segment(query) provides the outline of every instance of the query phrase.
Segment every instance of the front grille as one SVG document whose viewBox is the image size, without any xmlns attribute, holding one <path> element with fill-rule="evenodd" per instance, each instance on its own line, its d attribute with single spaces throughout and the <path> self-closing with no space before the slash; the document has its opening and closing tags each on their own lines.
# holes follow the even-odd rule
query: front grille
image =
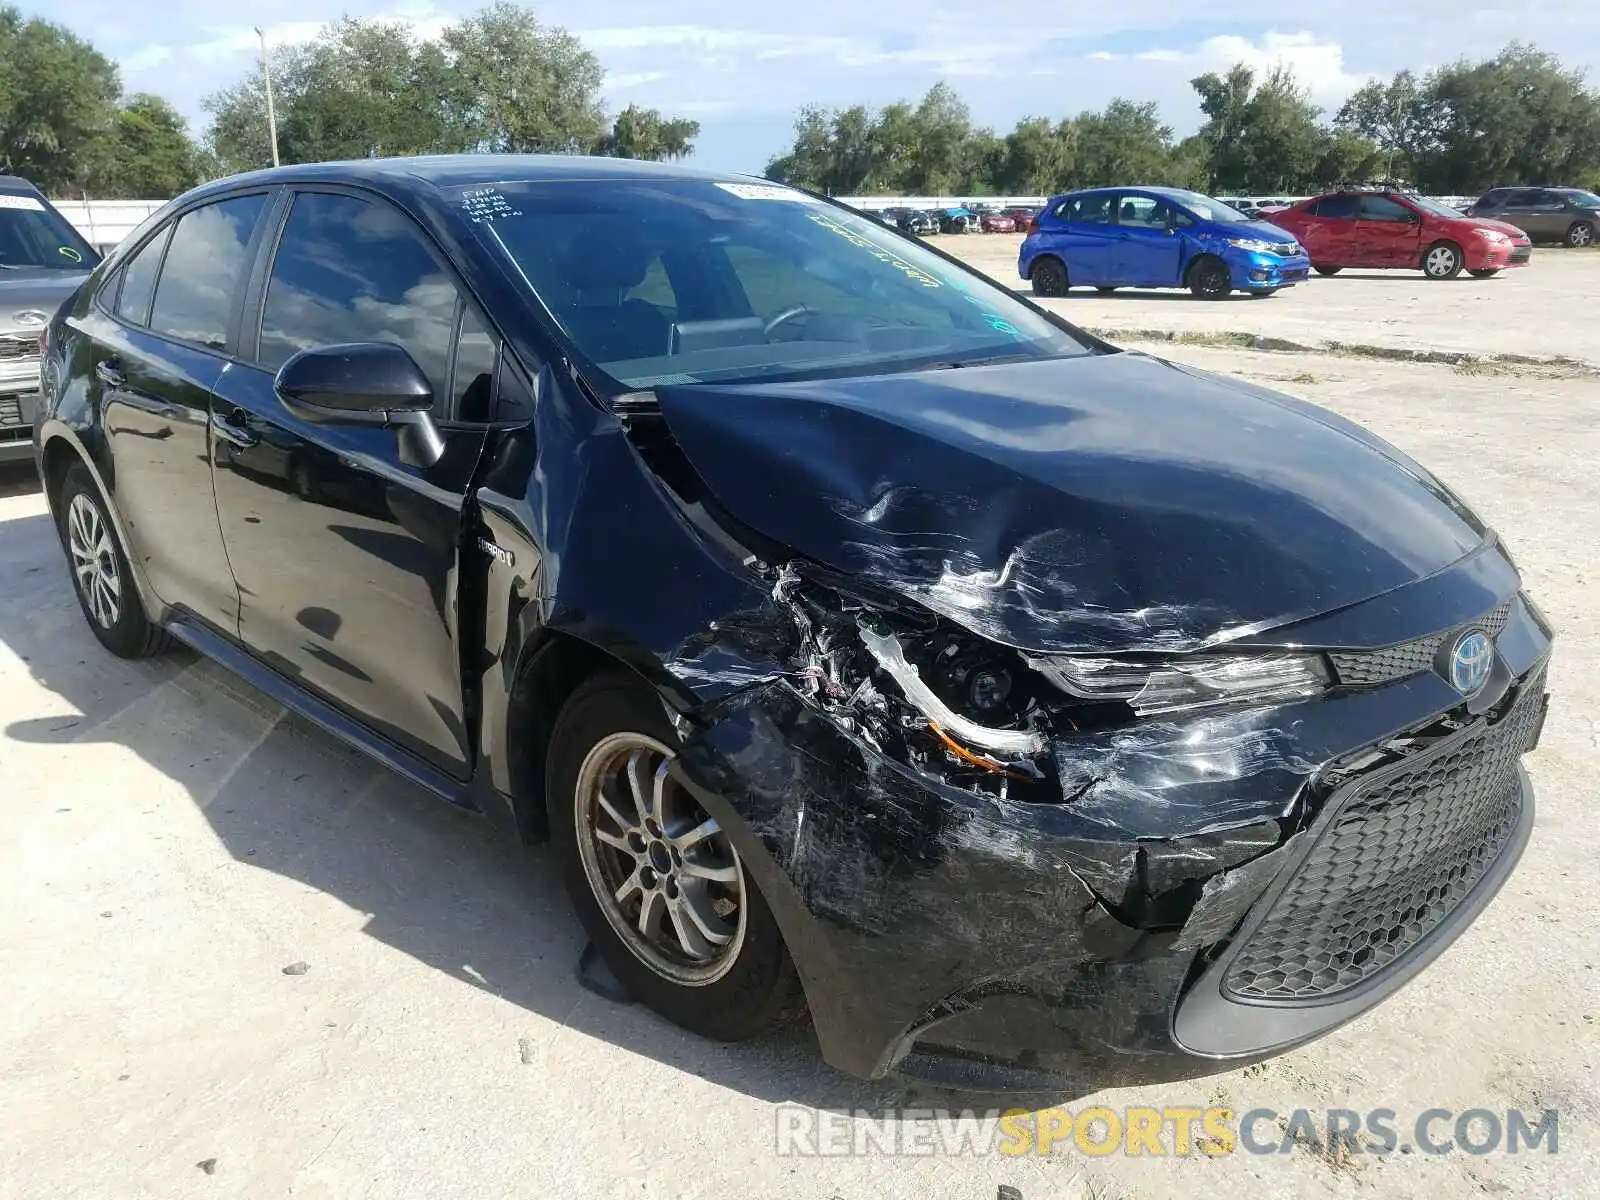
<svg viewBox="0 0 1600 1200">
<path fill-rule="evenodd" d="M 1281 277 L 1286 280 L 1298 281 L 1307 278 L 1308 272 L 1304 269 L 1297 269 L 1284 270 Z"/>
<path fill-rule="evenodd" d="M 20 402 L 20 397 L 0 395 L 0 445 L 27 439 L 30 435 L 30 429 L 23 421 Z"/>
<path fill-rule="evenodd" d="M 1520 264 L 1530 262 L 1532 250 L 1530 246 L 1514 247 L 1509 256 L 1509 262 L 1512 264 Z"/>
<path fill-rule="evenodd" d="M 1254 930 L 1228 969 L 1224 987 L 1238 998 L 1259 1001 L 1323 1000 L 1365 982 L 1410 951 L 1473 891 L 1505 846 L 1517 824 L 1522 806 L 1515 765 L 1533 738 L 1543 706 L 1543 673 L 1526 682 L 1510 710 L 1494 725 L 1485 724 L 1449 750 L 1369 786 L 1357 782 L 1262 923 Z"/>
<path fill-rule="evenodd" d="M 39 335 L 7 334 L 0 334 L 0 362 L 36 360 L 40 357 Z"/>
<path fill-rule="evenodd" d="M 1441 646 L 1461 631 L 1452 631 L 1374 650 L 1332 652 L 1329 656 L 1341 684 L 1357 686 L 1371 685 L 1407 677 L 1430 669 Z M 1503 631 L 1510 618 L 1511 605 L 1508 601 L 1494 608 L 1480 620 L 1460 628 L 1480 627 L 1493 638 Z"/>
</svg>

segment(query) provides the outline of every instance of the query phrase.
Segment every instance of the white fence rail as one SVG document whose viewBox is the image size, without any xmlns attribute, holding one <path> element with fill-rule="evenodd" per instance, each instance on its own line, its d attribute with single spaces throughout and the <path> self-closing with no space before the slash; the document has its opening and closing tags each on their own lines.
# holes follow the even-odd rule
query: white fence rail
<svg viewBox="0 0 1600 1200">
<path fill-rule="evenodd" d="M 162 207 L 167 201 L 155 200 L 144 201 L 124 200 L 51 200 L 52 204 L 71 225 L 90 243 L 103 251 L 113 248 L 148 216 Z"/>
</svg>

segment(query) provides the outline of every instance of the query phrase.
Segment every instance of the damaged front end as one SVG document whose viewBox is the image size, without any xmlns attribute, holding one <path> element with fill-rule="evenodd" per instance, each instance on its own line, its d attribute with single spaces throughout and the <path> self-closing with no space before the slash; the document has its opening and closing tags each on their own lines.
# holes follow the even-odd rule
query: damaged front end
<svg viewBox="0 0 1600 1200">
<path fill-rule="evenodd" d="M 1128 365 L 1137 388 L 1115 402 L 1063 400 L 1055 377 L 1020 369 L 986 385 L 980 372 L 817 394 L 817 385 L 661 390 L 663 417 L 644 454 L 690 524 L 760 582 L 766 600 L 688 637 L 662 661 L 693 698 L 678 714 L 684 742 L 674 770 L 729 833 L 779 923 L 803 980 L 825 1057 L 839 1068 L 872 1078 L 894 1069 L 969 1086 L 1038 1087 L 1077 1077 L 1098 1086 L 1214 1070 L 1215 1061 L 1273 1054 L 1347 1020 L 1413 976 L 1488 902 L 1517 859 L 1531 822 L 1532 798 L 1517 760 L 1537 739 L 1550 634 L 1491 535 L 1427 473 L 1364 434 L 1274 399 L 1243 427 L 1201 407 L 1174 368 Z M 1492 639 L 1494 672 L 1470 697 L 1452 685 L 1441 654 L 1474 629 Z M 1263 431 L 1328 469 L 1347 454 L 1360 488 L 1258 461 Z M 1163 391 L 1186 403 L 1145 415 L 1168 439 L 1145 443 L 1136 401 Z M 982 425 L 954 400 L 987 399 Z M 1071 366 L 1091 377 L 1111 369 L 1098 361 Z"/>
</svg>

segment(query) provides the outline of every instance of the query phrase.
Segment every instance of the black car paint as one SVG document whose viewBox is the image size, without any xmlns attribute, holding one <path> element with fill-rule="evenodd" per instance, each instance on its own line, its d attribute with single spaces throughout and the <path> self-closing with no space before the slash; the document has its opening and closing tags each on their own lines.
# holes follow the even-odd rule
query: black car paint
<svg viewBox="0 0 1600 1200">
<path fill-rule="evenodd" d="M 418 221 L 499 332 L 534 403 L 531 421 L 458 431 L 475 450 L 423 471 L 401 465 L 394 431 L 300 424 L 271 395 L 270 378 L 236 357 L 243 316 L 260 301 L 261 246 L 228 352 L 216 355 L 212 412 L 187 398 L 169 414 L 107 397 L 92 385 L 95 347 L 130 335 L 96 306 L 98 284 L 128 253 L 120 250 L 82 293 L 52 340 L 67 383 L 40 426 L 41 470 L 51 482 L 73 454 L 90 464 L 128 546 L 211 488 L 228 544 L 240 538 L 238 617 L 199 611 L 135 554 L 136 581 L 151 613 L 285 702 L 424 785 L 533 839 L 544 831 L 540 741 L 574 669 L 621 663 L 657 688 L 685 740 L 676 769 L 724 826 L 784 929 L 828 1062 L 858 1074 L 949 1070 L 948 1050 L 986 1058 L 1002 1083 L 1080 1064 L 1107 1081 L 1213 1069 L 1173 1039 L 1173 1012 L 1207 950 L 1221 944 L 1304 841 L 1326 799 L 1321 777 L 1352 756 L 1461 707 L 1460 697 L 1432 673 L 1277 708 L 1140 722 L 1058 738 L 1052 757 L 1070 804 L 1024 804 L 958 785 L 890 757 L 799 689 L 804 639 L 773 585 L 783 554 L 860 572 L 925 603 L 941 571 L 992 575 L 992 585 L 947 615 L 1015 645 L 1186 649 L 1212 643 L 1373 647 L 1451 628 L 1509 600 L 1498 702 L 1548 654 L 1549 627 L 1518 598 L 1516 569 L 1458 503 L 1404 456 L 1321 411 L 1130 355 L 766 387 L 663 390 L 659 412 L 615 412 L 598 402 L 564 340 L 434 188 L 544 173 L 695 172 L 621 164 L 488 159 L 289 169 L 203 188 L 152 219 L 127 247 L 182 208 L 247 187 L 340 184 L 386 199 Z M 236 462 L 219 425 L 238 407 L 347 486 L 320 497 L 332 520 Z M 897 559 L 895 535 L 922 532 L 864 519 L 886 496 L 909 517 L 939 517 L 943 539 Z M 1284 505 L 1293 468 L 1372 482 L 1376 490 Z M 1427 520 L 1439 544 L 1410 553 L 1384 539 L 1391 508 L 1360 512 L 1363 494 Z M 181 447 L 195 467 L 161 507 L 146 444 Z M 374 571 L 374 588 L 315 593 L 307 581 L 354 570 Z M 981 425 L 928 427 L 921 405 L 981 412 Z M 270 523 L 304 559 L 289 565 L 249 539 Z M 1166 417 L 1196 440 L 1152 454 L 1146 435 Z M 431 704 L 455 738 L 417 738 L 415 701 Z M 362 662 L 329 662 L 346 630 L 373 636 Z M 393 648 L 395 673 L 361 682 L 350 670 Z M 1161 561 L 1137 563 L 1126 541 L 1156 537 Z M 1308 451 L 1265 487 L 1263 460 Z M 139 433 L 110 433 L 117 414 L 137 412 Z M 1182 408 L 1192 397 L 1208 423 L 1190 426 Z M 447 662 L 458 690 L 440 697 Z"/>
</svg>

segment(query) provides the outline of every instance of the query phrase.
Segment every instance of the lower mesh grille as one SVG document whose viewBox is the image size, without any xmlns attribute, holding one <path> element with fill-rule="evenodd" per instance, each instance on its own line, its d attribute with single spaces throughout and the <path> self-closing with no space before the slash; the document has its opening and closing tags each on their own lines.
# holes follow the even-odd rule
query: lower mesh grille
<svg viewBox="0 0 1600 1200">
<path fill-rule="evenodd" d="M 19 397 L 0 395 L 0 444 L 26 439 L 30 434 L 29 426 L 24 425 Z"/>
<path fill-rule="evenodd" d="M 1534 734 L 1542 706 L 1543 676 L 1528 680 L 1511 710 L 1495 725 L 1483 727 L 1448 751 L 1360 791 L 1341 806 L 1264 921 L 1256 928 L 1229 968 L 1224 987 L 1238 998 L 1275 1001 L 1323 999 L 1363 983 L 1411 950 L 1472 892 L 1512 836 L 1522 809 L 1515 765 Z"/>
</svg>

